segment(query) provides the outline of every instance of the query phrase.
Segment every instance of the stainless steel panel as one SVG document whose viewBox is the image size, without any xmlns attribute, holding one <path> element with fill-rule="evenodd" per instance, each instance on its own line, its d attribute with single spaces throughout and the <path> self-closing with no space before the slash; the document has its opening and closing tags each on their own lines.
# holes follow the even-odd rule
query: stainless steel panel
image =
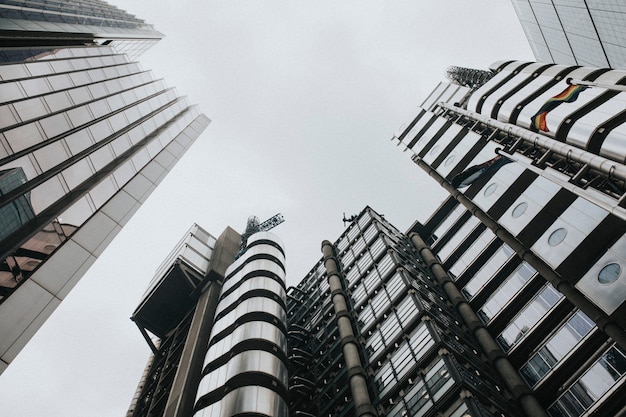
<svg viewBox="0 0 626 417">
<path fill-rule="evenodd" d="M 534 252 L 548 263 L 551 267 L 557 268 L 565 259 L 583 240 L 608 214 L 605 210 L 581 198 L 577 198 L 564 212 L 548 229 L 531 248 Z M 556 245 L 550 245 L 549 240 L 550 236 L 557 230 L 562 228 L 565 229 L 567 234 L 562 242 Z"/>
<path fill-rule="evenodd" d="M 612 314 L 616 309 L 626 301 L 626 236 L 622 236 L 598 261 L 574 286 L 580 291 L 592 302 L 608 314 Z M 600 271 L 607 265 L 613 263 L 617 263 L 621 268 L 618 278 L 612 283 L 603 284 L 598 279 Z"/>
<path fill-rule="evenodd" d="M 536 178 L 530 186 L 524 191 L 499 220 L 500 224 L 506 228 L 510 232 L 514 235 L 519 234 L 535 217 L 547 203 L 561 188 L 548 179 L 540 176 Z M 515 208 L 521 204 L 526 204 L 526 208 L 517 218 L 513 215 Z M 513 164 L 509 164 L 502 169 L 504 169 Z"/>
</svg>

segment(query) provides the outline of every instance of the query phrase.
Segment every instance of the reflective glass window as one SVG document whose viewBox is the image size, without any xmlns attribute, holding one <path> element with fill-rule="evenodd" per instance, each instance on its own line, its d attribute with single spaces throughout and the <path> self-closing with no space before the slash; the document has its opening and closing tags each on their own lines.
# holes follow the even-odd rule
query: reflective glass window
<svg viewBox="0 0 626 417">
<path fill-rule="evenodd" d="M 397 307 L 397 314 L 400 322 L 403 327 L 405 327 L 411 319 L 415 316 L 418 311 L 415 302 L 411 296 L 407 296 Z"/>
<path fill-rule="evenodd" d="M 395 351 L 390 359 L 392 365 L 396 372 L 397 378 L 400 379 L 404 377 L 412 369 L 415 364 L 415 359 L 412 355 L 408 344 L 404 343 L 406 344 L 401 345 L 399 349 Z"/>
<path fill-rule="evenodd" d="M 371 293 L 375 290 L 374 289 L 378 287 L 382 281 L 381 277 L 376 269 L 374 269 L 363 279 L 363 283 L 368 291 Z"/>
<path fill-rule="evenodd" d="M 394 269 L 395 265 L 395 263 L 390 253 L 387 253 L 381 260 L 378 264 L 377 267 L 381 277 L 384 279 L 387 275 L 389 273 Z"/>
<path fill-rule="evenodd" d="M 382 324 L 380 328 L 380 331 L 387 345 L 391 344 L 391 340 L 392 341 L 399 335 L 403 328 L 401 327 L 397 317 L 395 314 L 391 314 Z"/>
<path fill-rule="evenodd" d="M 355 307 L 359 305 L 367 298 L 367 294 L 363 285 L 358 285 L 352 292 L 352 297 Z"/>
<path fill-rule="evenodd" d="M 443 359 L 441 359 L 425 374 L 426 386 L 432 394 L 432 398 L 436 401 L 443 396 L 454 383 L 452 379 Z"/>
<path fill-rule="evenodd" d="M 364 239 L 360 238 L 359 238 L 352 243 L 352 249 L 355 254 L 358 254 L 362 252 L 366 245 Z"/>
<path fill-rule="evenodd" d="M 516 317 L 497 338 L 497 339 L 505 351 L 509 351 L 515 345 L 562 299 L 563 295 L 555 290 L 548 283 L 544 288 Z"/>
<path fill-rule="evenodd" d="M 371 305 L 375 312 L 377 316 L 378 316 L 389 307 L 391 303 L 385 291 L 381 291 L 371 300 Z"/>
<path fill-rule="evenodd" d="M 373 356 L 380 352 L 384 345 L 383 342 L 383 337 L 379 331 L 374 331 L 372 335 L 368 339 L 365 346 L 367 351 Z"/>
<path fill-rule="evenodd" d="M 437 255 L 445 262 L 448 258 L 451 253 L 455 250 L 460 243 L 466 240 L 468 236 L 480 222 L 476 217 L 472 217 L 466 222 L 442 248 L 437 248 Z"/>
<path fill-rule="evenodd" d="M 396 381 L 391 363 L 387 362 L 375 375 L 375 380 L 381 397 L 385 395 L 389 389 L 395 385 Z"/>
<path fill-rule="evenodd" d="M 516 296 L 516 295 L 537 272 L 528 263 L 523 262 L 504 282 L 489 298 L 478 312 L 478 314 L 485 323 L 487 323 L 496 315 L 497 315 L 508 302 Z"/>
<path fill-rule="evenodd" d="M 497 273 L 507 261 L 513 257 L 514 253 L 512 249 L 504 243 L 472 278 L 463 289 L 462 292 L 468 299 L 472 299 L 491 279 L 495 277 Z"/>
<path fill-rule="evenodd" d="M 370 247 L 370 252 L 372 257 L 376 259 L 386 248 L 386 246 L 383 237 L 379 237 Z"/>
<path fill-rule="evenodd" d="M 369 252 L 365 252 L 357 262 L 357 264 L 358 268 L 362 271 L 366 270 L 372 265 L 373 261 L 373 260 Z"/>
<path fill-rule="evenodd" d="M 396 272 L 388 282 L 387 282 L 385 286 L 391 300 L 395 300 L 395 299 L 406 287 L 403 279 L 400 273 Z"/>
<path fill-rule="evenodd" d="M 614 345 L 585 372 L 581 378 L 569 387 L 565 394 L 549 407 L 548 411 L 554 416 L 576 417 L 580 416 L 593 405 L 599 401 L 607 392 L 621 380 L 626 372 L 626 357 L 623 351 L 618 347 Z"/>
<path fill-rule="evenodd" d="M 409 343 L 416 357 L 421 357 L 434 345 L 434 341 L 429 331 L 427 326 L 425 324 L 421 324 L 412 334 L 409 339 Z"/>
<path fill-rule="evenodd" d="M 358 320 L 361 325 L 363 331 L 365 331 L 370 325 L 374 323 L 375 319 L 374 311 L 373 310 L 370 305 L 366 305 L 363 310 L 359 313 Z"/>
<path fill-rule="evenodd" d="M 364 239 L 369 243 L 376 235 L 378 231 L 376 226 L 375 224 L 371 224 L 363 234 L 364 234 Z"/>
<path fill-rule="evenodd" d="M 459 258 L 450 269 L 450 272 L 455 276 L 459 276 L 470 265 L 495 238 L 495 236 L 491 230 L 485 229 L 481 234 Z"/>
<path fill-rule="evenodd" d="M 531 387 L 536 385 L 539 381 L 567 355 L 572 352 L 574 348 L 595 326 L 592 320 L 587 317 L 583 312 L 577 311 L 529 360 L 519 371 Z"/>
</svg>

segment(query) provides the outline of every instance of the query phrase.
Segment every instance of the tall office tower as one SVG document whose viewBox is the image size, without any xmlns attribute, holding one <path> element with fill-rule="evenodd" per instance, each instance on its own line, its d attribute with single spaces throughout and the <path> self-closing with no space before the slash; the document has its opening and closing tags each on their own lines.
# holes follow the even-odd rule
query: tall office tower
<svg viewBox="0 0 626 417">
<path fill-rule="evenodd" d="M 99 1 L 53 2 L 5 2 L 0 5 L 0 144 L 0 209 L 2 230 L 0 236 L 0 373 L 8 365 L 163 178 L 209 123 L 209 119 L 124 54 L 114 47 L 136 54 L 158 38 L 159 34 L 139 20 Z"/>
<path fill-rule="evenodd" d="M 130 14 L 100 0 L 82 0 L 60 1 L 34 0 L 27 2 L 20 0 L 3 0 L 0 6 L 0 62 L 20 62 L 63 47 L 93 45 L 114 45 L 117 52 L 127 54 L 131 59 L 135 59 L 143 52 L 164 36 L 153 27 Z"/>
<path fill-rule="evenodd" d="M 425 101 L 414 120 L 398 135 L 398 144 L 410 151 L 413 161 L 437 181 L 450 195 L 426 222 L 414 224 L 412 240 L 421 251 L 432 251 L 450 278 L 463 297 L 455 302 L 459 311 L 472 310 L 481 320 L 467 323 L 475 334 L 488 331 L 546 412 L 525 414 L 529 416 L 546 415 L 557 417 L 622 415 L 626 409 L 626 214 L 624 193 L 626 177 L 626 113 L 624 103 L 624 71 L 515 62 L 499 62 L 491 66 L 491 74 L 467 69 L 451 69 L 453 83 L 441 83 Z"/>
<path fill-rule="evenodd" d="M 513 393 L 524 383 L 489 334 L 474 338 L 437 283 L 438 278 L 412 241 L 367 206 L 335 243 L 322 242 L 322 258 L 298 286 L 285 290 L 284 251 L 276 236 L 263 231 L 247 237 L 247 250 L 233 262 L 240 236 L 229 229 L 217 241 L 196 225 L 160 268 L 146 296 L 132 316 L 155 352 L 147 367 L 127 416 L 182 416 L 223 417 L 241 415 L 277 417 L 298 416 L 435 416 L 518 417 Z M 493 368 L 480 348 L 485 345 L 497 364 Z M 527 403 L 537 402 L 527 392 L 516 392 Z M 148 331 L 159 339 L 156 345 L 148 336 Z M 213 265 L 219 261 L 222 266 L 217 272 Z"/>
<path fill-rule="evenodd" d="M 365 207 L 334 245 L 327 241 L 322 242 L 323 257 L 297 287 L 288 289 L 288 332 L 291 408 L 291 415 L 312 416 L 455 416 L 519 416 L 514 399 L 507 387 L 519 388 L 520 379 L 502 355 L 496 359 L 496 368 L 490 366 L 481 353 L 481 342 L 490 345 L 489 353 L 498 356 L 494 340 L 487 334 L 480 334 L 480 342 L 472 335 L 438 283 L 430 264 L 419 252 L 409 237 L 399 231 L 372 209 Z"/>
<path fill-rule="evenodd" d="M 599 67 L 626 68 L 626 7 L 622 1 L 609 0 L 571 0 L 567 1 L 549 0 L 511 0 L 536 59 L 541 62 L 553 62 L 559 64 Z"/>
<path fill-rule="evenodd" d="M 279 240 L 267 231 L 247 235 L 245 250 L 241 251 L 242 236 L 228 227 L 217 240 L 195 224 L 158 270 L 143 300 L 132 316 L 154 351 L 126 417 L 153 416 L 224 416 L 245 415 L 287 417 L 286 327 L 284 251 Z M 156 337 L 156 345 L 148 334 Z"/>
</svg>

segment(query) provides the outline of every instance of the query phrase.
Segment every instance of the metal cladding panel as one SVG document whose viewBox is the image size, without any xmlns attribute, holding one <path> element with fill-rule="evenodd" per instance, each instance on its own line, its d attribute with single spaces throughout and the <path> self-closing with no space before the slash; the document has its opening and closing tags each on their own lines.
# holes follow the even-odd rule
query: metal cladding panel
<svg viewBox="0 0 626 417">
<path fill-rule="evenodd" d="M 479 103 L 481 99 L 486 100 L 490 91 L 496 86 L 510 76 L 512 71 L 513 72 L 526 63 L 516 61 L 506 65 L 503 69 L 482 86 L 475 91 L 469 99 L 467 108 L 473 111 L 478 111 Z"/>
<path fill-rule="evenodd" d="M 622 236 L 589 270 L 575 285 L 583 294 L 606 313 L 611 314 L 626 301 L 626 236 Z"/>
<path fill-rule="evenodd" d="M 451 124 L 432 147 L 428 151 L 423 157 L 423 159 L 426 163 L 431 164 L 440 156 L 443 151 L 454 139 L 460 132 L 463 128 L 462 126 L 455 124 Z M 418 143 L 419 149 L 422 149 L 425 144 L 429 142 L 429 138 L 423 138 L 423 144 Z M 416 153 L 418 151 L 414 150 L 412 151 Z M 468 134 L 472 134 L 469 131 Z"/>
<path fill-rule="evenodd" d="M 543 69 L 530 81 L 519 86 L 515 92 L 502 103 L 498 111 L 497 120 L 509 123 L 511 115 L 521 101 L 536 94 L 536 91 L 550 82 L 554 80 L 557 75 L 566 67 L 553 65 Z M 530 66 L 526 68 L 521 72 L 531 74 L 527 70 Z"/>
<path fill-rule="evenodd" d="M 474 132 L 468 132 L 454 148 L 449 153 L 437 168 L 437 172 L 444 177 L 448 176 L 452 171 L 458 167 L 460 162 L 482 137 L 478 134 Z M 494 155 L 492 149 L 491 155 Z"/>
<path fill-rule="evenodd" d="M 497 221 L 502 225 L 511 233 L 516 236 L 539 214 L 541 210 L 556 194 L 562 188 L 543 176 L 538 176 L 511 205 L 503 216 Z M 504 174 L 507 170 L 516 168 L 524 170 L 519 164 L 509 164 L 502 168 L 494 177 L 499 177 Z"/>
<path fill-rule="evenodd" d="M 476 195 L 473 199 L 473 202 L 485 212 L 489 210 L 524 171 L 524 169 L 520 164 L 510 163 L 511 164 L 504 165 L 484 186 Z M 479 162 L 485 162 L 486 158 Z"/>
<path fill-rule="evenodd" d="M 604 218 L 608 215 L 607 211 L 584 199 L 579 197 L 569 206 L 538 240 L 531 249 L 550 266 L 555 269 L 565 260 L 575 248 L 579 246 L 586 236 L 596 228 Z"/>
<path fill-rule="evenodd" d="M 208 350 L 205 357 L 203 375 L 197 391 L 195 416 L 209 417 L 223 417 L 248 413 L 261 416 L 276 417 L 288 417 L 286 398 L 288 379 L 286 364 L 287 339 L 285 333 L 287 318 L 286 311 L 285 274 L 281 264 L 285 261 L 283 252 L 275 246 L 283 247 L 281 241 L 271 233 L 261 232 L 251 235 L 247 242 L 248 250 L 226 270 L 226 276 L 216 311 L 216 320 L 211 330 Z"/>
<path fill-rule="evenodd" d="M 532 73 L 538 70 L 546 64 L 533 63 L 523 68 L 502 86 L 492 93 L 484 100 L 482 105 L 481 114 L 490 115 L 492 112 L 495 106 L 500 104 L 500 101 L 506 94 L 515 92 L 521 88 L 528 85 L 528 79 Z"/>
</svg>

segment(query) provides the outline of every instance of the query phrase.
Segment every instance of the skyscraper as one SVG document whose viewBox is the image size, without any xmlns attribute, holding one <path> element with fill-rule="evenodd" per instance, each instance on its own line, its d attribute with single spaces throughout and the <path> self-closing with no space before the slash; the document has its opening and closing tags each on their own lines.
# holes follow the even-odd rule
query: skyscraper
<svg viewBox="0 0 626 417">
<path fill-rule="evenodd" d="M 187 415 L 214 417 L 252 411 L 265 416 L 533 416 L 567 417 L 620 415 L 626 408 L 626 353 L 624 272 L 626 219 L 624 205 L 625 174 L 622 129 L 624 108 L 620 94 L 624 71 L 510 61 L 496 63 L 487 71 L 451 67 L 448 83 L 441 83 L 423 103 L 418 113 L 395 139 L 450 195 L 426 221 L 417 221 L 404 233 L 367 206 L 334 243 L 322 241 L 322 257 L 298 285 L 286 289 L 286 302 L 281 298 L 282 254 L 274 237 L 251 235 L 248 240 L 259 247 L 230 265 L 212 312 L 189 303 L 187 312 L 200 311 L 212 334 L 203 336 L 202 343 L 176 325 L 159 337 L 161 344 L 177 337 L 181 352 L 193 349 L 203 360 L 176 359 L 169 365 L 148 365 L 145 382 L 194 374 L 197 382 L 160 389 L 142 384 L 128 417 L 150 415 L 136 410 L 154 402 L 158 391 L 165 405 L 185 396 Z M 269 329 L 259 334 L 245 326 L 253 321 Z M 155 360 L 171 355 L 155 345 Z M 267 262 L 247 267 L 250 260 Z"/>
<path fill-rule="evenodd" d="M 280 240 L 271 233 L 261 232 L 246 237 L 245 250 L 240 250 L 243 237 L 228 227 L 217 239 L 195 224 L 156 272 L 154 280 L 141 303 L 132 316 L 151 346 L 153 353 L 127 415 L 131 417 L 149 416 L 232 415 L 287 415 L 286 320 L 284 251 Z M 150 335 L 156 339 L 156 345 Z"/>
<path fill-rule="evenodd" d="M 7 366 L 164 177 L 209 123 L 206 116 L 131 59 L 163 36 L 139 19 L 101 1 L 78 1 L 74 2 L 4 2 L 0 7 L 0 161 L 0 212 L 2 216 L 0 288 L 0 373 Z"/>
<path fill-rule="evenodd" d="M 591 1 L 579 0 L 562 1 L 526 0 L 511 0 L 536 59 L 541 62 L 553 62 L 559 64 L 599 67 L 626 68 L 626 6 L 623 2 L 608 0 L 595 0 Z"/>
<path fill-rule="evenodd" d="M 454 83 L 441 83 L 422 105 L 419 114 L 396 139 L 409 151 L 414 162 L 432 176 L 451 195 L 426 222 L 413 225 L 414 241 L 420 250 L 431 250 L 480 321 L 473 326 L 488 330 L 550 417 L 619 415 L 625 411 L 626 345 L 624 311 L 626 304 L 626 211 L 624 207 L 625 171 L 623 83 L 625 71 L 518 62 L 497 62 L 487 72 L 453 68 L 450 75 Z"/>
</svg>

